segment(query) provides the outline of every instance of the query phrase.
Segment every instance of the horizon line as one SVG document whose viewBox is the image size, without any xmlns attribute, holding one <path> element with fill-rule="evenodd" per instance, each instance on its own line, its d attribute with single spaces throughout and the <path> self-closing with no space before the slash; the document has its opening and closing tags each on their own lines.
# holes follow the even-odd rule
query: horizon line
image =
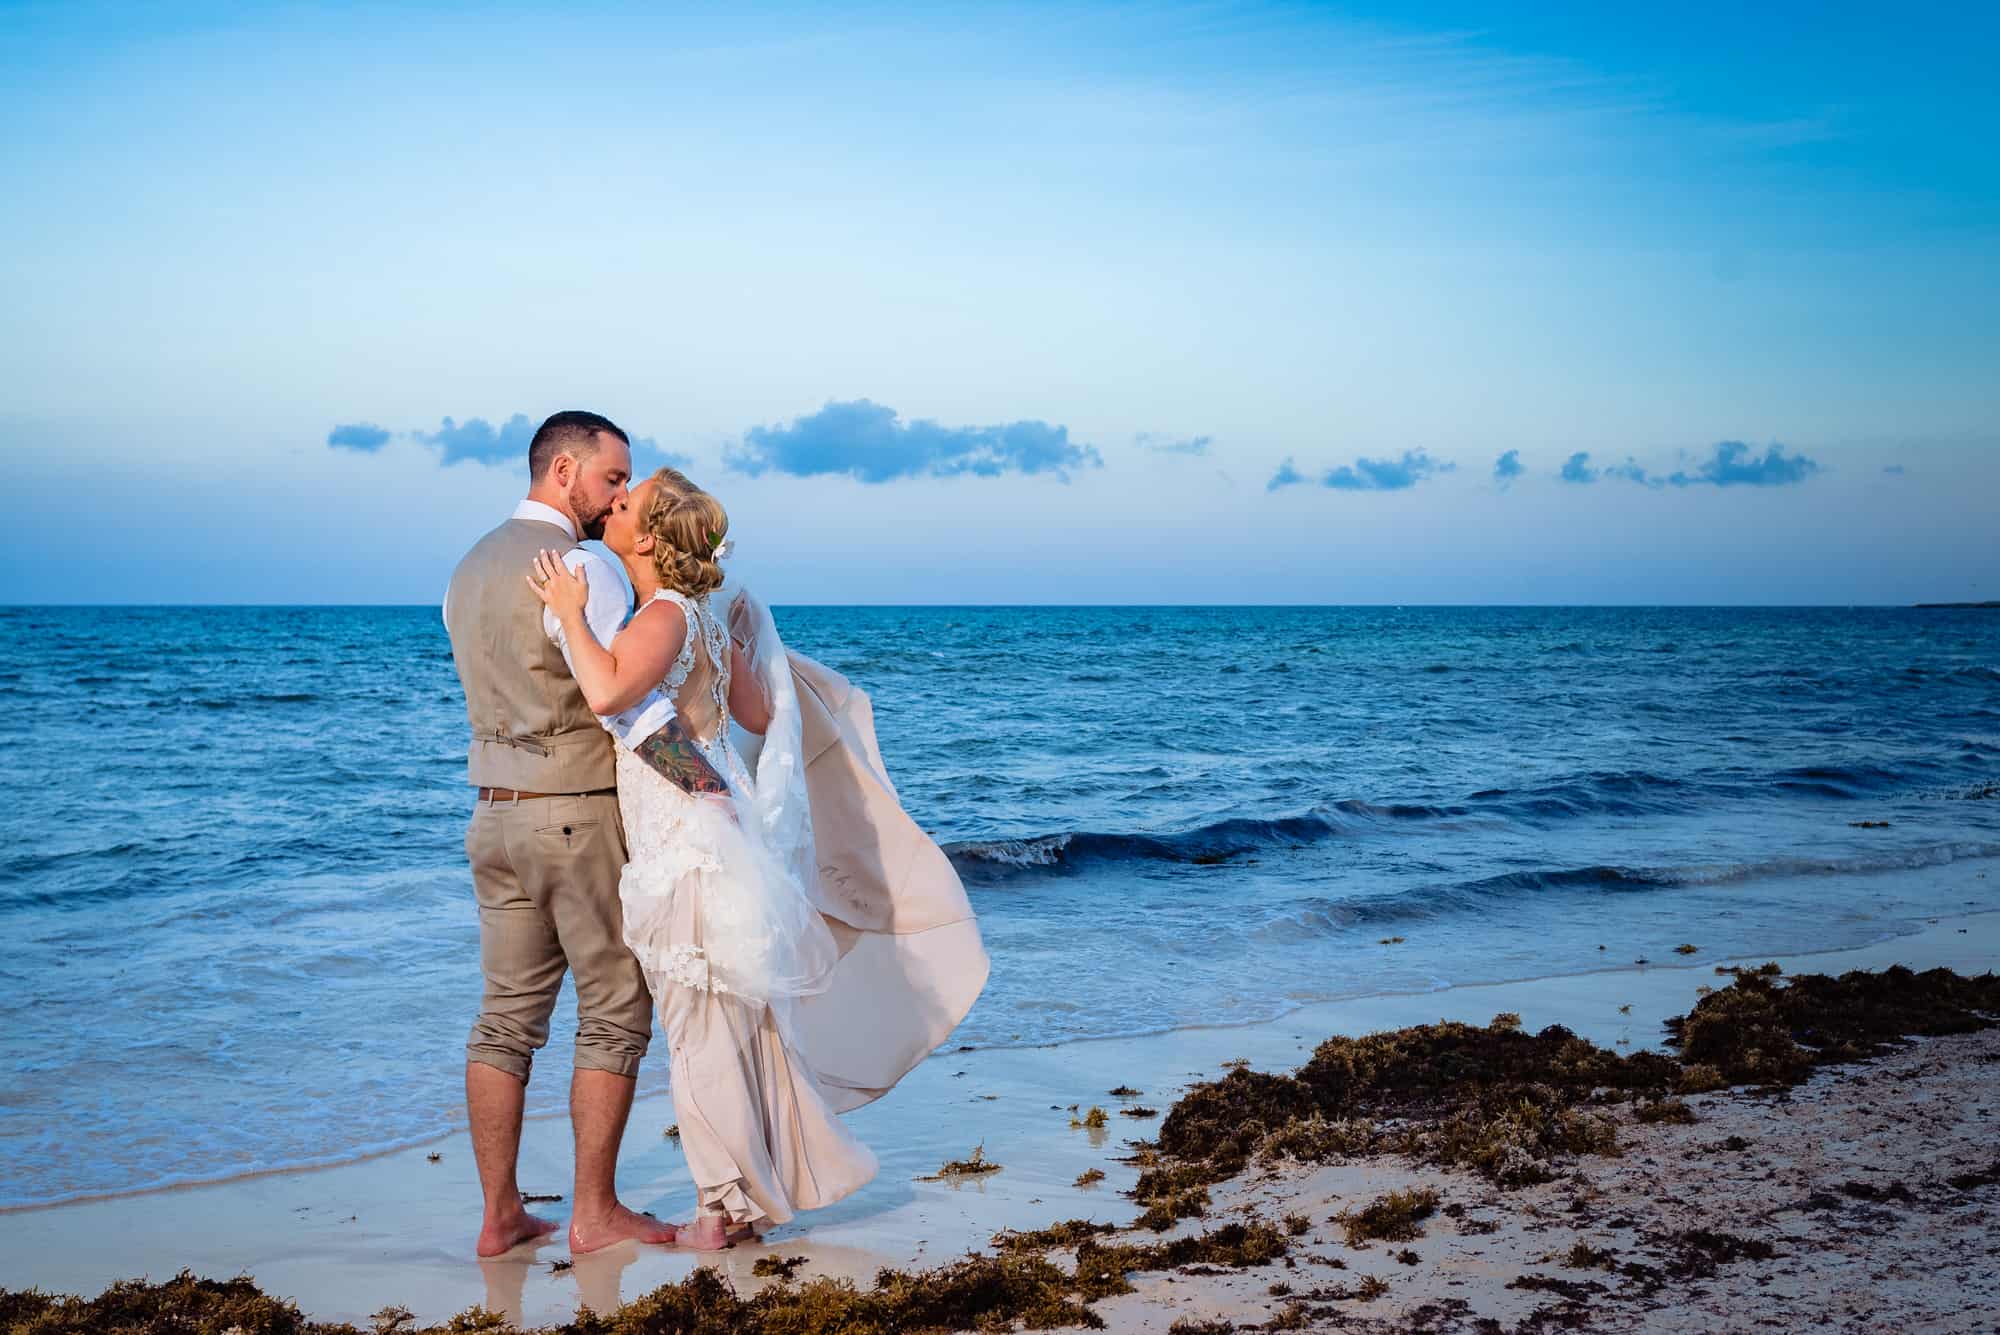
<svg viewBox="0 0 2000 1335">
<path fill-rule="evenodd" d="M 1486 603 L 1420 602 L 1230 602 L 1228 606 L 1279 609 L 1408 609 L 1610 608 L 1680 610 L 1814 610 L 1818 609 L 1971 610 L 2000 607 L 2000 600 L 1948 600 L 1911 602 L 1685 603 L 1490 602 Z M 0 603 L 0 611 L 95 609 L 110 610 L 441 610 L 441 602 L 395 603 L 345 602 L 278 603 L 243 602 L 76 602 L 52 603 Z M 1109 609 L 1178 610 L 1218 606 L 1216 599 L 1195 602 L 985 603 L 928 602 L 773 602 L 774 608 L 994 610 L 1064 610 Z"/>
</svg>

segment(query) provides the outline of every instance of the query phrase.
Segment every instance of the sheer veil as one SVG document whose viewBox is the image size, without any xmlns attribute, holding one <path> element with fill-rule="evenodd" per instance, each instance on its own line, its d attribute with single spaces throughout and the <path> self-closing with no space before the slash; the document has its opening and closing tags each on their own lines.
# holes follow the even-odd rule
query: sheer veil
<svg viewBox="0 0 2000 1335">
<path fill-rule="evenodd" d="M 801 717 L 784 645 L 767 606 L 746 588 L 726 586 L 709 597 L 711 606 L 723 618 L 729 637 L 741 651 L 772 716 L 761 739 L 731 725 L 749 773 L 733 776 L 731 800 L 735 818 L 732 828 L 721 832 L 723 845 L 737 856 L 725 858 L 723 880 L 706 885 L 702 897 L 702 930 L 710 966 L 732 993 L 772 1004 L 823 991 L 840 956 L 832 934 L 817 906 L 817 870 L 803 754 Z"/>
</svg>

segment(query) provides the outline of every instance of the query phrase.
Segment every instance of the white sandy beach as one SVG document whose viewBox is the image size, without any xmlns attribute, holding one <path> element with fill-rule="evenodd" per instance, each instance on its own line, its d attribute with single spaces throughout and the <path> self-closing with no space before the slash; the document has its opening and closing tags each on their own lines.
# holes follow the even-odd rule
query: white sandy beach
<svg viewBox="0 0 2000 1335">
<path fill-rule="evenodd" d="M 881 1156 L 880 1177 L 854 1198 L 717 1256 L 627 1244 L 559 1271 L 550 1263 L 569 1258 L 560 1240 L 481 1263 L 471 1254 L 479 1197 L 468 1140 L 462 1131 L 423 1146 L 340 1166 L 0 1214 L 0 1286 L 91 1295 L 121 1277 L 164 1279 L 184 1267 L 207 1277 L 253 1276 L 266 1292 L 294 1300 L 313 1318 L 358 1321 L 395 1304 L 430 1322 L 482 1303 L 525 1325 L 557 1320 L 585 1306 L 605 1311 L 707 1261 L 745 1291 L 756 1286 L 750 1266 L 770 1252 L 809 1258 L 801 1275 L 847 1274 L 865 1282 L 877 1267 L 929 1265 L 984 1245 L 994 1232 L 1080 1217 L 1126 1224 L 1138 1211 L 1123 1195 L 1136 1171 L 1113 1161 L 1127 1136 L 1152 1136 L 1159 1121 L 1113 1116 L 1107 1130 L 1070 1129 L 1069 1105 L 1166 1109 L 1185 1087 L 1241 1057 L 1263 1070 L 1291 1069 L 1322 1039 L 1444 1019 L 1484 1023 L 1500 1012 L 1517 1012 L 1530 1031 L 1554 1022 L 1619 1051 L 1658 1044 L 1664 1018 L 1688 1011 L 1720 965 L 1777 959 L 1788 973 L 1941 966 L 1972 974 L 2000 968 L 2000 912 L 1923 922 L 1912 935 L 1852 950 L 1801 956 L 1694 957 L 1586 974 L 1311 1005 L 1270 1023 L 1039 1048 L 942 1053 L 921 1065 L 889 1097 L 851 1116 L 854 1128 Z M 636 1106 L 620 1170 L 626 1202 L 669 1218 L 685 1218 L 692 1192 L 677 1149 L 662 1133 L 672 1119 L 671 1101 L 651 1098 Z M 1137 1294 L 1099 1304 L 1113 1328 L 1163 1328 L 1174 1317 L 1206 1308 L 1244 1320 L 1266 1320 L 1276 1303 L 1260 1295 L 1278 1276 L 1260 1269 L 1232 1289 L 1190 1304 L 1194 1286 L 1155 1276 Z M 526 1191 L 567 1193 L 571 1148 L 565 1119 L 531 1120 L 523 1140 L 522 1181 Z M 979 1146 L 1002 1171 L 957 1184 L 916 1180 Z M 1303 1180 L 1286 1185 L 1323 1217 L 1329 1183 Z M 1071 1185 L 1089 1167 L 1107 1175 L 1091 1188 Z M 1138 1098 L 1114 1099 L 1105 1092 L 1122 1084 L 1144 1091 Z M 566 1219 L 566 1201 L 538 1207 Z M 1704 1128 L 1656 1127 L 1662 1137 Z M 1383 1181 L 1412 1175 L 1385 1165 Z"/>
</svg>

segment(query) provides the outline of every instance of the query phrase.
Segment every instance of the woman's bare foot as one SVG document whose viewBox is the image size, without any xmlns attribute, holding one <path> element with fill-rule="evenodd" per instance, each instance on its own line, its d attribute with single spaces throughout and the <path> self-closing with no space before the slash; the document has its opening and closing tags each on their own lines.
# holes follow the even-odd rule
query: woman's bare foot
<svg viewBox="0 0 2000 1335">
<path fill-rule="evenodd" d="M 599 1218 L 572 1217 L 569 1233 L 570 1249 L 575 1254 L 589 1253 L 621 1241 L 632 1240 L 644 1243 L 671 1244 L 687 1232 L 684 1228 L 615 1204 L 610 1214 Z"/>
<path fill-rule="evenodd" d="M 679 1245 L 703 1251 L 713 1251 L 727 1248 L 739 1239 L 731 1236 L 725 1215 L 698 1214 L 692 1224 L 680 1230 L 678 1241 Z"/>
<path fill-rule="evenodd" d="M 476 1254 L 481 1257 L 493 1257 L 503 1254 L 521 1243 L 550 1234 L 558 1228 L 558 1223 L 532 1214 L 517 1200 L 512 1209 L 496 1215 L 490 1214 L 486 1217 L 476 1247 Z"/>
</svg>

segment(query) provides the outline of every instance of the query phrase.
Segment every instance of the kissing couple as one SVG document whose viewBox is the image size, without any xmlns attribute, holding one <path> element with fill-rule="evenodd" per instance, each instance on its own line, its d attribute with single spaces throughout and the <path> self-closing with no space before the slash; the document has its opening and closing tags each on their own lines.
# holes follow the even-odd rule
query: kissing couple
<svg viewBox="0 0 2000 1335">
<path fill-rule="evenodd" d="M 471 728 L 467 778 L 477 794 L 465 840 L 479 916 L 484 999 L 466 1046 L 466 1101 L 485 1206 L 477 1253 L 493 1257 L 560 1226 L 526 1211 L 516 1178 L 525 1089 L 566 972 L 574 976 L 578 1017 L 570 1098 L 576 1161 L 568 1244 L 578 1254 L 626 1240 L 717 1249 L 845 1197 L 873 1178 L 877 1160 L 837 1118 L 883 1094 L 948 1036 L 984 986 L 989 962 L 961 882 L 942 852 L 901 808 L 876 744 L 869 698 L 838 673 L 784 646 L 768 605 L 724 576 L 730 522 L 722 503 L 671 467 L 633 483 L 629 436 L 604 416 L 570 410 L 547 418 L 530 441 L 528 496 L 459 562 L 443 610 Z M 615 1164 L 656 1013 L 666 1040 L 673 1106 L 696 1195 L 692 1220 L 673 1225 L 619 1203 Z M 582 540 L 599 538 L 624 568 L 620 575 Z"/>
</svg>

